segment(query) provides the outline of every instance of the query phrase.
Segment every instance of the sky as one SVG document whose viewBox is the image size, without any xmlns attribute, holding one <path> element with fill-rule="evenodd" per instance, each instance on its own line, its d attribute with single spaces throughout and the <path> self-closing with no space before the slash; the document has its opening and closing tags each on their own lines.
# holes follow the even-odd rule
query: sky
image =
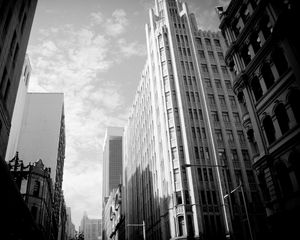
<svg viewBox="0 0 300 240">
<path fill-rule="evenodd" d="M 102 206 L 102 153 L 105 130 L 107 126 L 113 126 L 124 127 L 146 59 L 145 25 L 148 21 L 148 9 L 154 5 L 154 0 L 38 0 L 37 6 L 27 51 L 31 62 L 32 72 L 29 87 L 29 92 L 63 92 L 66 130 L 66 155 L 64 167 L 63 188 L 66 205 L 71 208 L 72 220 L 77 230 L 84 212 L 88 214 L 89 218 L 101 218 Z M 215 6 L 227 4 L 229 0 L 187 0 L 191 12 L 195 13 L 199 27 L 204 30 L 218 31 L 218 18 L 215 12 Z"/>
</svg>

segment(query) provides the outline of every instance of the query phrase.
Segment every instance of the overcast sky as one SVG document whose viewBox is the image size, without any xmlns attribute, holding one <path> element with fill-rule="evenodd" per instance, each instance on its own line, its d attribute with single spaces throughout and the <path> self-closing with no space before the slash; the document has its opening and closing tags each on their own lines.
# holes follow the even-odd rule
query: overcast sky
<svg viewBox="0 0 300 240">
<path fill-rule="evenodd" d="M 71 207 L 73 223 L 78 227 L 85 210 L 90 218 L 101 218 L 102 170 L 102 148 L 105 130 L 106 126 L 122 126 L 126 124 L 128 111 L 133 100 L 135 92 L 146 58 L 145 24 L 148 20 L 148 9 L 154 5 L 154 0 L 39 0 L 37 7 L 28 48 L 32 69 L 29 91 L 38 92 L 63 92 L 65 100 L 66 151 L 63 186 L 64 194 L 67 206 Z M 229 1 L 227 0 L 187 0 L 190 11 L 196 14 L 199 25 L 202 29 L 218 30 L 218 19 L 215 13 L 214 7 Z"/>
</svg>

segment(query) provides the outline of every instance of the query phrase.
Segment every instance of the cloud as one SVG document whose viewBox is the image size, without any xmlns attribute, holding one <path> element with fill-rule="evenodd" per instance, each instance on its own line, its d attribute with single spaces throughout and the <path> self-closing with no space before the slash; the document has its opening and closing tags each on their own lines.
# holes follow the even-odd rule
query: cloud
<svg viewBox="0 0 300 240">
<path fill-rule="evenodd" d="M 145 56 L 146 54 L 146 45 L 144 44 L 140 44 L 137 42 L 133 42 L 129 43 L 124 39 L 123 38 L 118 40 L 118 43 L 120 51 L 125 57 L 140 56 Z"/>
<path fill-rule="evenodd" d="M 94 25 L 98 25 L 103 23 L 103 14 L 100 12 L 95 12 L 91 13 L 91 24 Z"/>
<path fill-rule="evenodd" d="M 127 18 L 127 14 L 126 14 L 125 10 L 121 9 L 116 9 L 112 14 L 112 18 L 107 19 L 106 23 L 105 24 L 106 33 L 111 36 L 115 36 L 114 37 L 118 36 L 123 33 L 124 33 L 125 29 L 129 22 Z"/>
</svg>

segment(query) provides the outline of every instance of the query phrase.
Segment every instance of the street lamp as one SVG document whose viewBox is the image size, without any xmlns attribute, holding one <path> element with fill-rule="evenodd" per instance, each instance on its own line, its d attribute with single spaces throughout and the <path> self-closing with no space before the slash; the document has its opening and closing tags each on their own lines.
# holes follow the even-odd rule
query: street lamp
<svg viewBox="0 0 300 240">
<path fill-rule="evenodd" d="M 127 227 L 143 227 L 143 240 L 146 240 L 146 229 L 145 222 L 144 219 L 142 224 L 127 224 Z"/>
<path fill-rule="evenodd" d="M 225 199 L 231 195 L 229 194 L 232 194 L 233 193 L 239 189 L 241 189 L 242 196 L 243 202 L 244 208 L 245 206 L 245 211 L 248 225 L 249 231 L 250 236 L 251 240 L 253 240 L 252 230 L 249 217 L 248 212 L 246 201 L 245 197 L 244 192 L 243 186 L 241 180 L 240 181 L 239 186 L 238 186 L 229 193 L 225 195 L 224 194 L 224 199 Z"/>
<path fill-rule="evenodd" d="M 225 205 L 224 198 L 225 200 L 223 193 L 221 180 L 219 171 L 217 172 L 218 182 L 221 198 L 223 211 L 224 213 L 225 224 L 226 232 L 226 239 L 231 239 L 231 232 L 229 228 L 228 219 Z M 222 165 L 214 164 L 216 165 L 202 164 L 184 164 L 181 166 L 185 168 L 190 167 L 213 167 L 219 169 L 217 168 L 222 168 L 226 169 L 227 167 L 226 165 Z M 229 189 L 227 178 L 225 176 L 226 191 L 230 190 Z M 230 214 L 232 214 L 231 203 L 230 197 L 229 195 L 229 199 L 230 203 L 229 206 L 229 210 Z"/>
</svg>

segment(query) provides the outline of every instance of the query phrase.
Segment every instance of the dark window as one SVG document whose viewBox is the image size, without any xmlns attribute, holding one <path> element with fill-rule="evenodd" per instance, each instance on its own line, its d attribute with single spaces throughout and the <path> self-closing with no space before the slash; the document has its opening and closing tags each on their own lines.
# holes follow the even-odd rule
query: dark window
<svg viewBox="0 0 300 240">
<path fill-rule="evenodd" d="M 241 57 L 243 60 L 246 67 L 250 62 L 251 60 L 251 56 L 249 52 L 248 46 L 244 46 L 241 50 Z"/>
<path fill-rule="evenodd" d="M 259 82 L 259 80 L 257 76 L 256 76 L 252 79 L 251 84 L 251 86 L 254 96 L 257 102 L 261 97 L 262 97 L 263 93 L 261 86 Z"/>
<path fill-rule="evenodd" d="M 37 180 L 36 179 L 33 190 L 33 195 L 38 197 L 39 196 L 40 186 L 40 182 Z"/>
<path fill-rule="evenodd" d="M 36 219 L 37 215 L 37 210 L 38 210 L 36 206 L 32 206 L 31 209 L 31 213 L 33 218 Z"/>
<path fill-rule="evenodd" d="M 272 85 L 273 85 L 275 80 L 272 72 L 269 65 L 268 64 L 264 64 L 261 70 L 261 73 L 263 78 L 265 82 L 265 84 L 268 90 Z"/>
<path fill-rule="evenodd" d="M 276 49 L 272 54 L 272 59 L 275 65 L 279 75 L 280 76 L 284 73 L 285 73 L 288 68 L 288 63 L 285 56 L 282 51 L 281 49 Z"/>
<path fill-rule="evenodd" d="M 300 91 L 298 90 L 292 90 L 288 97 L 288 101 L 291 107 L 295 118 L 299 125 L 300 121 L 300 116 L 299 105 L 298 105 L 300 101 Z"/>
<path fill-rule="evenodd" d="M 281 102 L 280 104 L 277 105 L 274 112 L 275 112 L 276 117 L 278 121 L 279 126 L 283 135 L 285 133 L 289 130 L 289 119 L 284 106 Z"/>
<path fill-rule="evenodd" d="M 267 116 L 263 119 L 263 125 L 265 132 L 266 135 L 269 143 L 270 144 L 274 142 L 276 138 L 275 137 L 275 129 L 273 123 L 273 122 L 270 116 L 269 115 Z"/>
</svg>

